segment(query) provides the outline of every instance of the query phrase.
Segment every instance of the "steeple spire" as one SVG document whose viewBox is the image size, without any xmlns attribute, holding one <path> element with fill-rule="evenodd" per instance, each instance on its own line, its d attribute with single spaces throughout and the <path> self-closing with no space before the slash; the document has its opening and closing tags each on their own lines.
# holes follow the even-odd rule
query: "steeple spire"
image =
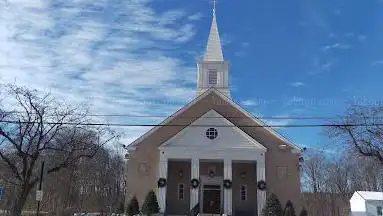
<svg viewBox="0 0 383 216">
<path fill-rule="evenodd" d="M 212 88 L 213 88 L 230 98 L 229 79 L 229 66 L 228 62 L 224 60 L 220 39 L 217 25 L 216 16 L 216 0 L 213 0 L 212 23 L 209 36 L 207 45 L 206 52 L 203 58 L 198 64 L 198 68 L 197 95 L 200 95 L 204 92 Z"/>
<path fill-rule="evenodd" d="M 222 50 L 219 33 L 216 18 L 216 0 L 213 0 L 213 16 L 211 28 L 209 36 L 208 41 L 206 52 L 203 60 L 206 61 L 224 61 Z"/>
</svg>

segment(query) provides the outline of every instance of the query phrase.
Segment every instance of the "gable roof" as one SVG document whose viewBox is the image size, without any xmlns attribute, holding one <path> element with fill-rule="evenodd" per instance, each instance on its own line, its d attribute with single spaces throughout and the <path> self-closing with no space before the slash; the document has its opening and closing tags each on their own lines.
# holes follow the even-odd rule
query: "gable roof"
<svg viewBox="0 0 383 216">
<path fill-rule="evenodd" d="M 237 111 L 246 117 L 249 122 L 256 125 L 261 127 L 269 133 L 287 145 L 291 147 L 296 150 L 301 151 L 301 148 L 296 145 L 280 134 L 264 122 L 249 113 L 229 98 L 218 90 L 214 88 L 211 88 L 205 92 L 194 99 L 176 112 L 172 115 L 171 115 L 158 125 L 154 127 L 150 130 L 134 141 L 128 146 L 128 149 L 133 150 L 143 141 L 157 131 L 164 127 L 171 126 L 171 122 L 176 120 L 178 118 L 182 118 L 181 115 L 200 102 L 205 99 L 209 96 L 213 96 L 214 101 L 214 96 L 218 96 L 218 98 L 232 107 Z M 193 118 L 189 118 L 183 122 L 186 124 L 181 126 L 177 125 L 179 129 L 172 134 L 174 135 L 191 124 L 197 119 L 211 109 L 207 109 L 205 112 L 200 114 L 200 116 L 193 116 Z M 236 125 L 240 128 L 242 126 Z M 213 103 L 219 103 L 218 101 Z M 157 144 L 162 144 L 161 142 Z M 248 125 L 251 127 L 251 124 Z"/>
<path fill-rule="evenodd" d="M 201 121 L 203 125 L 210 126 L 218 127 L 220 126 L 227 127 L 229 126 L 235 130 L 236 134 L 238 134 L 249 143 L 250 143 L 254 146 L 251 146 L 263 151 L 267 150 L 265 146 L 262 145 L 247 134 L 223 116 L 221 115 L 213 109 L 211 109 L 206 113 L 195 121 L 189 126 L 185 128 L 179 132 L 174 136 L 165 142 L 161 147 L 172 147 L 172 142 L 174 141 L 179 142 L 183 135 L 188 132 L 192 129 L 191 126 L 195 126 L 201 124 Z M 194 142 L 189 139 L 187 144 L 190 144 Z M 199 142 L 198 138 L 194 141 Z M 214 119 L 208 119 L 209 117 L 212 118 L 216 118 Z M 192 134 L 193 137 L 196 134 Z"/>
<path fill-rule="evenodd" d="M 366 200 L 383 200 L 383 192 L 369 191 L 356 191 L 354 195 L 357 194 L 361 197 Z"/>
</svg>

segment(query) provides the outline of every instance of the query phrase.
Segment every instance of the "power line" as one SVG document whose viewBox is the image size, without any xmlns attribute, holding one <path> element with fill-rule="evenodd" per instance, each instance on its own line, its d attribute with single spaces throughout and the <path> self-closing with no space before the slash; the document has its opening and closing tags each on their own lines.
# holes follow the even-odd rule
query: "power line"
<svg viewBox="0 0 383 216">
<path fill-rule="evenodd" d="M 136 124 L 114 123 L 86 123 L 64 122 L 44 122 L 44 124 L 53 125 L 70 125 L 75 126 L 73 125 L 80 126 L 102 126 L 125 127 L 153 127 L 157 126 L 170 127 L 189 127 L 187 126 L 194 127 L 237 127 L 262 128 L 266 127 L 281 128 L 292 128 L 313 127 L 355 127 L 378 126 L 383 126 L 383 123 L 367 124 L 292 124 L 284 125 L 280 124 L 270 125 L 207 125 L 209 124 L 203 125 L 173 124 Z M 13 121 L 1 120 L 0 122 L 14 124 L 37 124 L 40 122 L 28 121 Z"/>
<path fill-rule="evenodd" d="M 323 116 L 266 116 L 258 117 L 254 116 L 254 118 L 261 120 L 332 120 L 348 118 L 347 116 L 327 116 L 329 117 Z M 175 115 L 165 116 L 167 115 L 142 115 L 122 114 L 70 114 L 67 116 L 74 116 L 97 117 L 119 117 L 142 118 L 162 118 L 175 117 Z M 222 117 L 212 116 L 180 116 L 177 118 L 182 119 L 198 119 L 200 118 L 205 119 L 203 118 L 210 119 L 220 119 L 224 118 L 237 119 L 246 119 L 249 117 L 229 116 Z M 383 116 L 366 116 L 364 117 L 360 117 L 362 120 L 362 118 L 371 119 L 383 119 Z M 23 113 L 25 112 L 17 111 L 11 111 L 7 112 L 4 113 Z M 56 116 L 64 116 L 64 114 L 60 115 L 61 114 L 53 114 Z M 33 114 L 38 114 L 36 113 L 30 113 Z"/>
</svg>

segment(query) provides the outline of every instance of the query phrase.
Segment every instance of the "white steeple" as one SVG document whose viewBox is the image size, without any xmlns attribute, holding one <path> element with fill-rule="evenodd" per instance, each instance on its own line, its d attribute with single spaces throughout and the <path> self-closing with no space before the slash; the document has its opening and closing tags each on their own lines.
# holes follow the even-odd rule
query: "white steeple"
<svg viewBox="0 0 383 216">
<path fill-rule="evenodd" d="M 199 95 L 211 88 L 215 88 L 222 93 L 229 97 L 230 97 L 229 82 L 229 77 L 228 73 L 229 69 L 228 63 L 224 60 L 220 38 L 217 24 L 216 15 L 216 2 L 217 1 L 213 0 L 213 7 L 212 22 L 208 40 L 205 54 L 202 60 L 198 65 L 198 76 L 197 91 L 197 95 Z"/>
<path fill-rule="evenodd" d="M 224 61 L 222 50 L 219 33 L 216 18 L 216 1 L 214 0 L 213 5 L 214 3 L 213 10 L 213 17 L 212 21 L 211 28 L 208 40 L 206 52 L 204 57 L 204 61 Z"/>
</svg>

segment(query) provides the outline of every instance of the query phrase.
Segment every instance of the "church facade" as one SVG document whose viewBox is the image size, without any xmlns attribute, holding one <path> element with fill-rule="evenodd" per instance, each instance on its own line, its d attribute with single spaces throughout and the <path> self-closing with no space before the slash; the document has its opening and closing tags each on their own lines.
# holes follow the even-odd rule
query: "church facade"
<svg viewBox="0 0 383 216">
<path fill-rule="evenodd" d="M 161 212 L 170 215 L 186 215 L 191 210 L 197 210 L 202 214 L 221 214 L 241 216 L 259 215 L 266 201 L 266 193 L 273 193 L 277 195 L 283 205 L 290 199 L 298 210 L 300 206 L 300 185 L 299 160 L 301 149 L 289 141 L 257 118 L 250 114 L 232 100 L 229 87 L 229 65 L 224 59 L 214 10 L 212 23 L 205 55 L 202 61 L 198 65 L 197 96 L 191 102 L 163 121 L 160 125 L 153 128 L 128 146 L 129 155 L 127 177 L 127 202 L 136 195 L 141 206 L 149 190 L 156 191 Z"/>
</svg>

